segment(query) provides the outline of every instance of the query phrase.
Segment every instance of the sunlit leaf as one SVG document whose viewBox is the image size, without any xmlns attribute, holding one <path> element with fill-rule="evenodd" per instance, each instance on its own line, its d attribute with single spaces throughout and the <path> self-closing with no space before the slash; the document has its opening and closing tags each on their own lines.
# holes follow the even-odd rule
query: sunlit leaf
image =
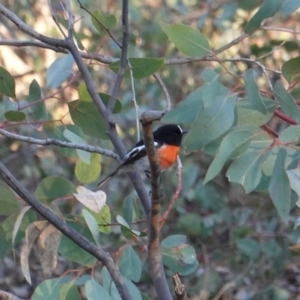
<svg viewBox="0 0 300 300">
<path fill-rule="evenodd" d="M 181 52 L 185 54 L 190 56 L 195 57 L 203 56 L 210 53 L 210 47 L 208 41 L 205 36 L 201 34 L 199 30 L 182 24 L 170 24 L 170 25 L 160 22 L 160 25 L 165 33 L 166 33 L 168 37 Z"/>
<path fill-rule="evenodd" d="M 85 184 L 93 182 L 99 177 L 101 170 L 101 163 L 100 165 L 101 159 L 101 155 L 97 153 L 91 153 L 91 160 L 89 165 L 80 159 L 76 161 L 75 172 L 76 177 L 81 183 Z"/>
</svg>

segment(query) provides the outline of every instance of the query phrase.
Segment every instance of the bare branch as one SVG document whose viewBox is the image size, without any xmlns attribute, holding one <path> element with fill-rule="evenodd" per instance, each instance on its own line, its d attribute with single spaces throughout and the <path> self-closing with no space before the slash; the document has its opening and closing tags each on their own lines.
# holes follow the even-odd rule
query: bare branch
<svg viewBox="0 0 300 300">
<path fill-rule="evenodd" d="M 170 96 L 166 87 L 159 74 L 160 73 L 157 73 L 153 74 L 153 76 L 161 87 L 165 95 L 166 101 L 166 111 L 171 110 L 172 106 L 172 104 Z"/>
<path fill-rule="evenodd" d="M 123 300 L 132 300 L 132 299 L 126 286 L 119 271 L 110 255 L 99 247 L 93 244 L 83 236 L 76 231 L 72 228 L 67 225 L 64 221 L 45 205 L 43 204 L 30 193 L 9 171 L 0 161 L 0 176 L 5 183 L 9 186 L 27 203 L 33 208 L 56 228 L 66 236 L 82 248 L 95 257 L 104 264 L 108 270 L 119 291 L 120 295 Z"/>
<path fill-rule="evenodd" d="M 157 295 L 159 299 L 172 300 L 172 298 L 167 282 L 162 262 L 162 256 L 160 246 L 160 241 L 159 237 L 160 229 L 160 203 L 161 197 L 160 174 L 160 170 L 154 145 L 153 136 L 151 125 L 152 125 L 152 121 L 148 122 L 148 116 L 144 119 L 144 113 L 141 120 L 143 127 L 144 138 L 144 142 L 148 157 L 150 165 L 151 173 L 151 189 L 152 197 L 151 216 L 148 220 L 149 227 L 148 256 L 150 267 L 150 271 L 152 279 L 153 280 Z"/>
<path fill-rule="evenodd" d="M 83 150 L 87 152 L 96 153 L 97 153 L 111 157 L 117 160 L 117 161 L 121 161 L 118 155 L 112 151 L 98 147 L 94 146 L 80 144 L 76 144 L 59 140 L 55 139 L 48 138 L 44 140 L 42 139 L 37 139 L 30 137 L 12 133 L 1 128 L 0 129 L 0 134 L 8 138 L 9 138 L 32 144 L 40 145 L 43 146 L 54 145 L 65 148 L 69 148 Z"/>
<path fill-rule="evenodd" d="M 181 282 L 179 275 L 177 273 L 171 278 L 173 279 L 174 289 L 176 297 L 176 300 L 188 300 L 188 297 L 186 292 L 185 287 Z"/>
<path fill-rule="evenodd" d="M 0 40 L 0 45 L 12 46 L 19 47 L 25 47 L 30 46 L 48 49 L 51 50 L 61 53 L 69 54 L 68 53 L 70 52 L 66 49 L 65 49 L 46 44 L 41 42 L 35 41 L 26 40 L 22 41 L 18 41 Z M 110 64 L 117 61 L 117 59 L 95 53 L 86 53 L 88 52 L 79 51 L 80 54 L 82 58 L 91 59 L 100 62 L 104 64 Z"/>
<path fill-rule="evenodd" d="M 295 29 L 284 28 L 276 27 L 268 26 L 264 26 L 260 28 L 264 30 L 274 31 L 285 32 L 295 34 L 300 34 L 300 31 L 294 30 Z"/>
</svg>

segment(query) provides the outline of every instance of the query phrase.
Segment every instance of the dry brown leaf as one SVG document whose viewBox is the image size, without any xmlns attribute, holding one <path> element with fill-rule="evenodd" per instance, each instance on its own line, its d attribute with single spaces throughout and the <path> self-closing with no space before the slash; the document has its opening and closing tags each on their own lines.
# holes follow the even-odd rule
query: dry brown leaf
<svg viewBox="0 0 300 300">
<path fill-rule="evenodd" d="M 42 268 L 45 278 L 48 278 L 57 265 L 57 254 L 62 234 L 54 226 L 50 225 L 48 225 L 46 229 L 45 228 L 38 239 L 37 246 L 38 253 Z"/>
<path fill-rule="evenodd" d="M 100 190 L 95 192 L 89 190 L 82 186 L 79 186 L 77 189 L 78 194 L 74 194 L 75 198 L 86 207 L 91 210 L 97 213 L 100 213 L 101 209 L 102 209 L 106 202 L 106 193 Z"/>
</svg>

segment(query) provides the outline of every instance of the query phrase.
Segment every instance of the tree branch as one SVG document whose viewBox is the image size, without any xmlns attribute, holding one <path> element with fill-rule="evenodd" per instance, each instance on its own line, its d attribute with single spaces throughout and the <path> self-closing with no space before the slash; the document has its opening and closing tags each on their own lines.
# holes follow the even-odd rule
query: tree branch
<svg viewBox="0 0 300 300">
<path fill-rule="evenodd" d="M 83 236 L 63 222 L 63 220 L 58 216 L 50 209 L 45 205 L 38 200 L 25 188 L 22 185 L 9 171 L 0 161 L 0 176 L 5 183 L 9 186 L 27 203 L 33 208 L 56 228 L 66 236 L 86 251 L 101 261 L 108 270 L 113 280 L 114 281 L 122 299 L 125 300 L 130 300 L 132 299 L 126 286 L 119 271 L 111 257 L 107 252 L 103 251 L 100 247 L 93 244 Z"/>
<path fill-rule="evenodd" d="M 169 289 L 162 262 L 162 256 L 160 246 L 159 231 L 160 233 L 160 203 L 161 197 L 160 174 L 160 170 L 154 145 L 153 136 L 151 125 L 152 125 L 152 121 L 148 121 L 148 115 L 143 113 L 141 121 L 143 126 L 144 142 L 148 157 L 150 165 L 151 173 L 151 189 L 152 197 L 151 216 L 148 220 L 149 241 L 148 242 L 148 256 L 150 267 L 150 271 L 152 279 L 153 280 L 157 295 L 159 299 L 172 300 L 172 297 Z"/>
<path fill-rule="evenodd" d="M 118 161 L 120 161 L 120 159 L 118 155 L 112 151 L 98 147 L 94 146 L 79 144 L 48 138 L 44 140 L 42 139 L 38 139 L 30 137 L 12 133 L 3 129 L 0 128 L 0 134 L 8 138 L 9 138 L 32 144 L 40 145 L 43 146 L 54 145 L 65 148 L 69 148 L 83 150 L 87 152 L 96 153 L 102 154 L 113 158 Z"/>
</svg>

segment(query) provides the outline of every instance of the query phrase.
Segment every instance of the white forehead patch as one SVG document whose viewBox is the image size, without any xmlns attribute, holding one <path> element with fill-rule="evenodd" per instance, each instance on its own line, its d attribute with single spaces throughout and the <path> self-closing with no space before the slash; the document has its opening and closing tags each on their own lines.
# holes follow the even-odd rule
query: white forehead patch
<svg viewBox="0 0 300 300">
<path fill-rule="evenodd" d="M 181 133 L 182 135 L 183 133 L 183 132 L 182 128 L 178 125 L 177 126 L 179 129 Z"/>
</svg>

